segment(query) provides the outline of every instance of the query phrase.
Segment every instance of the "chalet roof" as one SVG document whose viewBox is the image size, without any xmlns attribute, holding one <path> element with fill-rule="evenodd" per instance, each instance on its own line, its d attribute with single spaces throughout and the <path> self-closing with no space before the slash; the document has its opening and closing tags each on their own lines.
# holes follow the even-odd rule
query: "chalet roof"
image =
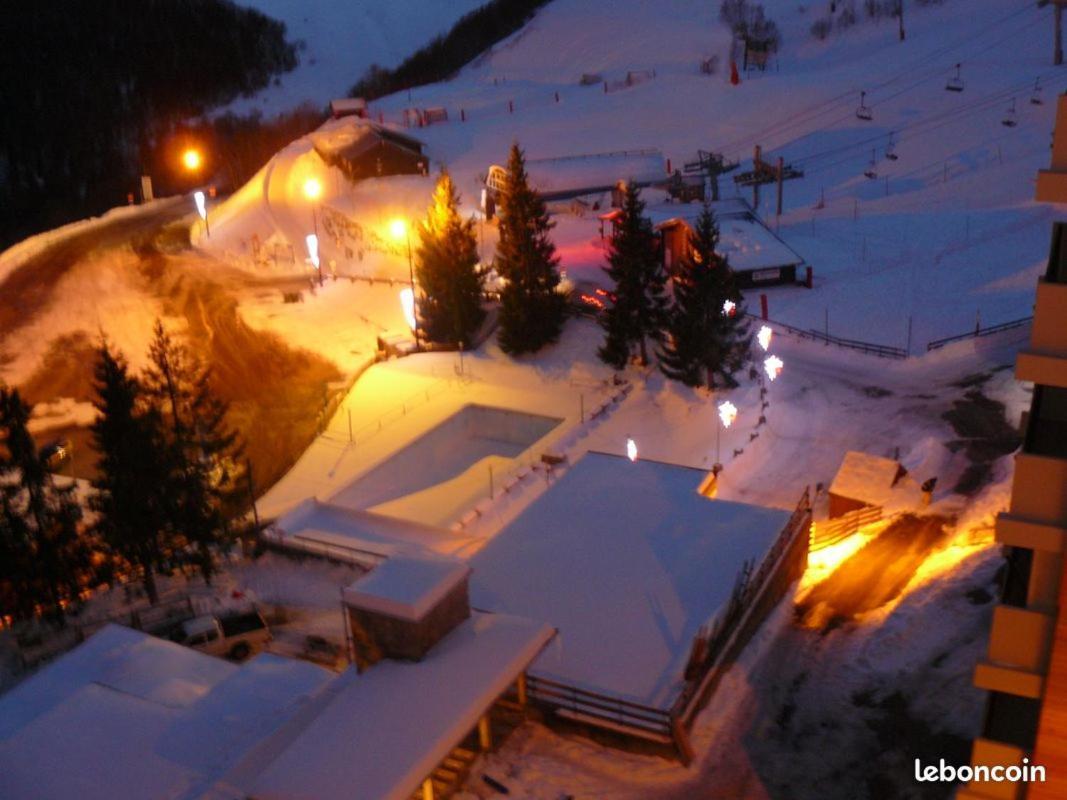
<svg viewBox="0 0 1067 800">
<path fill-rule="evenodd" d="M 310 140 L 315 150 L 328 162 L 335 159 L 356 160 L 383 143 L 388 143 L 410 151 L 414 154 L 421 156 L 424 144 L 419 140 L 394 129 L 367 119 L 354 116 L 344 116 L 339 119 L 331 120 L 309 135 Z"/>
<path fill-rule="evenodd" d="M 545 620 L 560 630 L 559 644 L 545 651 L 532 668 L 539 675 L 592 691 L 616 695 L 636 702 L 665 707 L 673 699 L 681 681 L 691 642 L 700 627 L 727 604 L 737 576 L 746 560 L 758 563 L 791 517 L 788 511 L 706 498 L 696 491 L 707 472 L 682 466 L 591 452 L 584 456 L 472 559 L 471 600 L 475 607 Z"/>
<path fill-rule="evenodd" d="M 895 460 L 857 451 L 847 451 L 829 489 L 830 494 L 855 500 L 872 505 L 884 505 L 889 498 L 891 490 L 906 470 Z"/>
</svg>

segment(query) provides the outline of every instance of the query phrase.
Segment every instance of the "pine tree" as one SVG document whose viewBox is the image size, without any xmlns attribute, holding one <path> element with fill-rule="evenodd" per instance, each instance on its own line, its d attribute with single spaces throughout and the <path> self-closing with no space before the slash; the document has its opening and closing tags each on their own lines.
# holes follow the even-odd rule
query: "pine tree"
<svg viewBox="0 0 1067 800">
<path fill-rule="evenodd" d="M 170 531 L 172 504 L 167 497 L 170 473 L 166 442 L 162 434 L 163 420 L 156 409 L 146 405 L 141 384 L 130 373 L 126 361 L 105 343 L 100 347 L 94 371 L 96 398 L 94 403 L 99 415 L 91 427 L 94 448 L 98 455 L 98 476 L 94 481 L 90 505 L 97 513 L 96 530 L 121 558 L 140 571 L 146 593 L 153 604 L 159 600 L 155 574 L 168 570 L 174 544 Z"/>
<path fill-rule="evenodd" d="M 706 206 L 696 221 L 695 230 L 690 234 L 688 252 L 679 260 L 677 274 L 673 281 L 674 301 L 668 316 L 666 340 L 660 354 L 660 365 L 664 374 L 689 386 L 732 387 L 737 385 L 734 375 L 743 368 L 749 358 L 751 338 L 735 276 L 726 259 L 716 252 L 719 239 L 719 230 L 710 208 Z"/>
<path fill-rule="evenodd" d="M 90 568 L 89 548 L 80 535 L 81 509 L 74 495 L 74 485 L 61 487 L 56 484 L 35 444 L 28 427 L 32 409 L 22 399 L 17 390 L 0 389 L 0 432 L 7 455 L 0 464 L 0 480 L 4 492 L 0 537 L 5 540 L 0 548 L 9 550 L 24 574 L 12 576 L 29 592 L 34 604 L 47 608 L 62 621 L 64 617 L 63 605 L 77 600 Z"/>
<path fill-rule="evenodd" d="M 143 378 L 145 397 L 160 416 L 168 461 L 168 513 L 172 529 L 195 554 L 195 561 L 206 581 L 210 582 L 214 569 L 213 551 L 228 539 L 227 504 L 234 498 L 242 476 L 235 433 L 224 426 L 228 407 L 211 392 L 209 371 L 195 361 L 184 346 L 174 341 L 157 319 L 149 352 L 150 365 Z"/>
<path fill-rule="evenodd" d="M 522 151 L 516 142 L 511 149 L 506 176 L 499 203 L 499 239 L 496 255 L 496 270 L 505 281 L 501 294 L 499 342 L 503 351 L 510 354 L 534 352 L 559 339 L 566 313 L 566 300 L 559 290 L 558 256 L 549 234 L 554 225 L 550 220 L 543 200 L 530 188 Z"/>
<path fill-rule="evenodd" d="M 666 317 L 667 301 L 665 290 L 666 277 L 661 262 L 658 243 L 650 221 L 643 214 L 645 206 L 636 187 L 632 183 L 627 186 L 621 214 L 616 222 L 609 247 L 607 274 L 614 283 L 614 299 L 600 319 L 607 339 L 598 352 L 602 360 L 618 368 L 623 367 L 637 347 L 641 364 L 648 364 L 647 340 L 660 341 Z"/>
<path fill-rule="evenodd" d="M 458 213 L 459 198 L 449 173 L 442 169 L 426 220 L 419 225 L 420 241 L 415 254 L 415 271 L 421 293 L 418 302 L 420 332 L 431 341 L 458 345 L 466 349 L 485 317 L 482 301 L 484 276 L 478 265 L 477 243 L 472 220 L 463 220 Z"/>
</svg>

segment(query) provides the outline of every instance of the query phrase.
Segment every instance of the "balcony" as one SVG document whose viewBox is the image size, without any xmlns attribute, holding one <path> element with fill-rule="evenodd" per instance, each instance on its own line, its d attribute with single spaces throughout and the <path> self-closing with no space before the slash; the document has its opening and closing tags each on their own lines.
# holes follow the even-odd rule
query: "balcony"
<svg viewBox="0 0 1067 800">
<path fill-rule="evenodd" d="M 976 667 L 974 677 L 974 685 L 979 688 L 1023 698 L 1040 699 L 1044 684 L 1044 676 L 1038 673 L 1019 669 L 1009 666 L 987 662 L 979 662 Z"/>
<path fill-rule="evenodd" d="M 1053 457 L 1020 451 L 1016 456 L 1010 512 L 1010 516 L 1027 519 L 1035 523 L 1067 528 L 1067 459 Z"/>
<path fill-rule="evenodd" d="M 971 761 L 971 766 L 1007 766 L 1021 764 L 1022 758 L 1028 755 L 1026 751 L 1014 746 L 982 738 L 975 740 Z M 956 795 L 957 800 L 1016 800 L 1022 797 L 1021 786 L 1017 784 L 984 782 L 971 781 L 967 786 L 961 788 Z"/>
<path fill-rule="evenodd" d="M 999 515 L 996 524 L 996 541 L 1007 546 L 1063 554 L 1067 541 L 1067 528 L 1033 522 L 1006 512 Z"/>
<path fill-rule="evenodd" d="M 988 660 L 994 664 L 1033 673 L 1042 673 L 1046 671 L 1055 622 L 1052 616 L 1035 611 L 1001 605 L 995 608 L 988 650 Z"/>
</svg>

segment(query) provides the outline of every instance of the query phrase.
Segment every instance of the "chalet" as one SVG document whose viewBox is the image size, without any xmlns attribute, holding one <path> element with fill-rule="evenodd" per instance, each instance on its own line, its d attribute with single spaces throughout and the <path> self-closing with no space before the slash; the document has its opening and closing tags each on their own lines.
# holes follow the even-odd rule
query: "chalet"
<svg viewBox="0 0 1067 800">
<path fill-rule="evenodd" d="M 908 471 L 896 460 L 850 450 L 845 455 L 829 489 L 829 517 L 836 518 L 861 508 L 874 507 L 884 508 L 890 499 L 890 495 L 906 475 Z"/>
<path fill-rule="evenodd" d="M 357 116 L 344 116 L 328 122 L 309 137 L 315 151 L 326 163 L 339 169 L 353 182 L 370 178 L 410 174 L 427 174 L 429 163 L 421 141 L 385 125 Z"/>
<path fill-rule="evenodd" d="M 331 116 L 335 119 L 348 116 L 353 116 L 364 118 L 367 116 L 367 104 L 365 98 L 343 98 L 330 101 Z"/>
<path fill-rule="evenodd" d="M 740 288 L 747 288 L 796 283 L 798 269 L 805 264 L 804 259 L 764 224 L 743 198 L 730 198 L 709 203 L 720 229 L 719 255 L 726 258 L 737 277 Z M 699 203 L 649 205 L 645 211 L 662 239 L 664 264 L 669 274 L 673 274 L 687 250 L 695 222 L 705 205 Z M 616 209 L 601 215 L 601 220 L 613 223 L 622 213 Z"/>
</svg>

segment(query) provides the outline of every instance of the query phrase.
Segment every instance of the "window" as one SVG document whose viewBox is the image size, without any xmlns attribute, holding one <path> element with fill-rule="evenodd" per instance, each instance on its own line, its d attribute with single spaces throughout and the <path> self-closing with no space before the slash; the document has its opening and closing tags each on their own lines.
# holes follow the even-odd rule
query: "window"
<svg viewBox="0 0 1067 800">
<path fill-rule="evenodd" d="M 992 690 L 989 697 L 984 733 L 986 738 L 1015 746 L 1027 751 L 1032 750 L 1036 737 L 1040 713 L 1040 700 L 1021 697 Z"/>
<path fill-rule="evenodd" d="M 1067 389 L 1052 386 L 1036 385 L 1026 435 L 1025 452 L 1040 455 L 1067 459 Z"/>
</svg>

